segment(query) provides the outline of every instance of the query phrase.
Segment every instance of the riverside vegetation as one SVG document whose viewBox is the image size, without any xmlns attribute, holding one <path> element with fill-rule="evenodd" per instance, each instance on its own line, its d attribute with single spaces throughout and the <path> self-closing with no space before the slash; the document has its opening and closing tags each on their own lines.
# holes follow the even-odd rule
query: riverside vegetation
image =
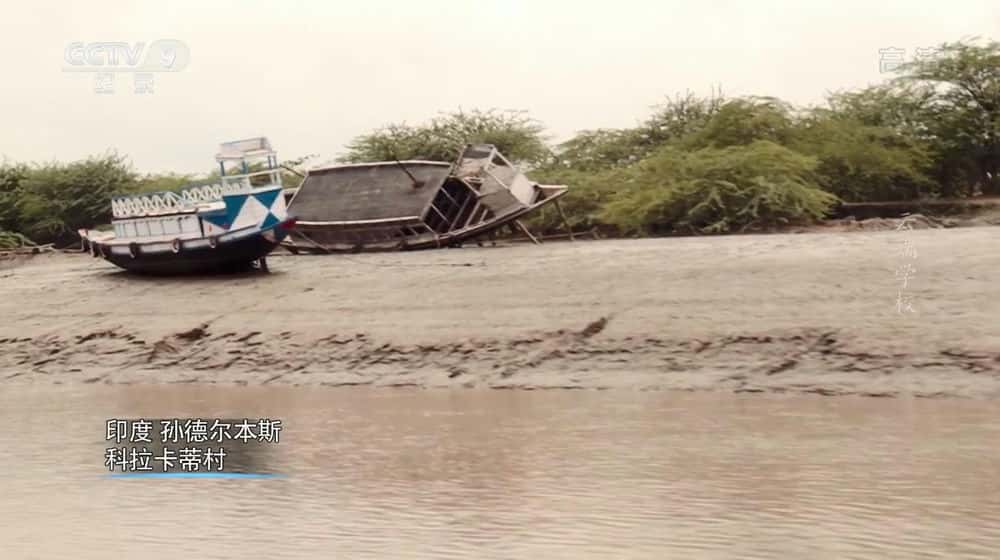
<svg viewBox="0 0 1000 560">
<path fill-rule="evenodd" d="M 586 130 L 554 148 L 547 143 L 544 126 L 524 113 L 492 110 L 460 111 L 441 115 L 422 125 L 391 124 L 355 138 L 340 159 L 345 162 L 423 159 L 450 161 L 464 143 L 491 143 L 527 169 L 536 180 L 573 186 L 562 202 L 574 228 L 602 227 L 628 236 L 679 233 L 719 233 L 766 229 L 787 224 L 812 222 L 823 218 L 839 202 L 867 202 L 1000 194 L 1000 43 L 975 39 L 941 45 L 936 56 L 903 64 L 891 80 L 864 89 L 830 93 L 820 107 L 797 107 L 773 97 L 682 94 L 668 99 L 634 128 Z M 4 161 L 0 166 L 0 248 L 19 239 L 8 232 L 17 232 L 43 243 L 71 243 L 77 229 L 108 223 L 111 194 L 175 189 L 190 183 L 211 181 L 213 176 L 139 175 L 122 155 L 112 152 L 73 163 L 26 164 Z M 534 218 L 536 229 L 557 229 L 557 216 L 551 211 Z M 286 164 L 301 165 L 307 157 Z"/>
</svg>

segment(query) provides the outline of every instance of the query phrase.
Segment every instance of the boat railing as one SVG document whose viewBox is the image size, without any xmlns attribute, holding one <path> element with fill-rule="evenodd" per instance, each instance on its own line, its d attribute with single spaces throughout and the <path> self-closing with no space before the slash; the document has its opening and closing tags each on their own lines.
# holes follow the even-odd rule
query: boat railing
<svg viewBox="0 0 1000 560">
<path fill-rule="evenodd" d="M 254 187 L 247 181 L 225 182 L 195 186 L 184 189 L 178 193 L 169 191 L 120 196 L 114 197 L 112 201 L 112 213 L 114 218 L 123 218 L 138 217 L 192 211 L 203 205 L 221 201 L 224 195 L 251 191 Z"/>
<path fill-rule="evenodd" d="M 221 200 L 223 193 L 222 184 L 207 184 L 188 188 L 181 191 L 181 196 L 186 200 L 192 203 L 208 203 Z"/>
<path fill-rule="evenodd" d="M 189 201 L 200 203 L 206 203 L 222 200 L 223 195 L 248 192 L 256 188 L 247 180 L 230 180 L 236 178 L 236 176 L 222 177 L 220 183 L 211 184 L 193 187 L 181 191 L 182 196 Z"/>
<path fill-rule="evenodd" d="M 155 192 L 136 195 L 113 197 L 112 202 L 112 213 L 114 218 L 124 218 L 184 211 L 190 209 L 191 202 L 175 192 Z"/>
<path fill-rule="evenodd" d="M 238 183 L 249 182 L 251 178 L 268 175 L 271 176 L 271 183 L 276 184 L 280 184 L 280 172 L 278 169 L 271 168 L 250 172 L 226 175 L 221 178 L 224 183 Z"/>
</svg>

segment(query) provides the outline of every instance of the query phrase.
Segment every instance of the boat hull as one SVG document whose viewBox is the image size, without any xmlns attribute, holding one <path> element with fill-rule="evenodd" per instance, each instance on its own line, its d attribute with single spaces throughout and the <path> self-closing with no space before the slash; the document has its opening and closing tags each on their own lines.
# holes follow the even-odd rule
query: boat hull
<svg viewBox="0 0 1000 560">
<path fill-rule="evenodd" d="M 234 239 L 218 241 L 213 248 L 205 239 L 186 241 L 181 244 L 178 251 L 149 251 L 150 244 L 133 244 L 129 246 L 102 242 L 98 240 L 87 240 L 93 256 L 100 257 L 121 268 L 133 273 L 155 275 L 172 275 L 231 272 L 249 269 L 254 262 L 265 257 L 275 249 L 289 232 L 286 224 L 269 230 L 260 231 Z"/>
<path fill-rule="evenodd" d="M 545 205 L 553 202 L 564 195 L 566 191 L 557 191 L 547 198 L 499 217 L 492 218 L 476 225 L 456 231 L 405 236 L 385 241 L 364 241 L 356 243 L 345 243 L 341 241 L 343 234 L 340 230 L 327 226 L 315 226 L 298 222 L 293 232 L 305 242 L 299 243 L 291 243 L 290 248 L 297 252 L 312 253 L 342 253 L 407 251 L 459 246 L 465 242 L 480 239 L 505 227 L 511 226 L 515 221 Z"/>
</svg>

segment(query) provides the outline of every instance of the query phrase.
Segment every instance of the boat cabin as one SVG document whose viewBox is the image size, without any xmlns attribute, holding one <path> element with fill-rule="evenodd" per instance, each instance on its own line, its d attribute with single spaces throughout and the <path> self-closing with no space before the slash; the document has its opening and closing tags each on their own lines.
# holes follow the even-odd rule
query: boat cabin
<svg viewBox="0 0 1000 560">
<path fill-rule="evenodd" d="M 189 187 L 178 192 L 163 192 L 118 196 L 112 199 L 113 226 L 115 241 L 143 243 L 193 239 L 225 235 L 235 231 L 256 226 L 265 229 L 286 218 L 285 200 L 281 193 L 281 170 L 275 152 L 266 138 L 255 138 L 222 144 L 216 157 L 220 174 L 217 183 Z"/>
</svg>

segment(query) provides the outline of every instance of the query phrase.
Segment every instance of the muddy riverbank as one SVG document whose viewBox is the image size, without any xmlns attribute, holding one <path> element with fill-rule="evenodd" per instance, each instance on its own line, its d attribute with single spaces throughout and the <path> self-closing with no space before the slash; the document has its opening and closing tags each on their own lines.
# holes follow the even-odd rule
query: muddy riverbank
<svg viewBox="0 0 1000 560">
<path fill-rule="evenodd" d="M 930 230 L 597 241 L 386 254 L 271 258 L 272 275 L 189 279 L 132 278 L 98 259 L 77 255 L 41 255 L 0 269 L 0 383 L 192 383 L 525 388 L 606 388 L 708 390 L 740 392 L 1000 397 L 1000 253 L 996 249 L 1000 228 Z M 899 269 L 909 263 L 905 290 Z"/>
</svg>

